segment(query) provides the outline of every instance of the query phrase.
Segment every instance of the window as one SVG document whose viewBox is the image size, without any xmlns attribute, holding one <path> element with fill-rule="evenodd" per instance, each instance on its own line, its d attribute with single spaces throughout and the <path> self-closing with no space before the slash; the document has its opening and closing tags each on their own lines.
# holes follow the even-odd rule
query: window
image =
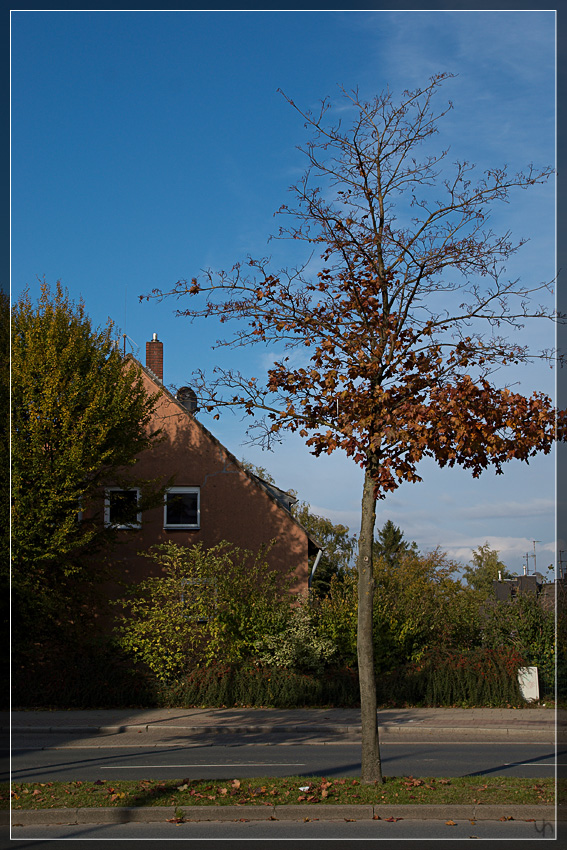
<svg viewBox="0 0 567 850">
<path fill-rule="evenodd" d="M 105 493 L 105 525 L 117 528 L 137 528 L 141 527 L 141 512 L 138 511 L 140 492 L 138 488 L 125 489 L 117 488 L 108 488 Z"/>
<path fill-rule="evenodd" d="M 172 487 L 167 492 L 165 496 L 164 517 L 164 528 L 169 529 L 198 529 L 200 526 L 200 493 L 199 488 L 191 487 Z"/>
</svg>

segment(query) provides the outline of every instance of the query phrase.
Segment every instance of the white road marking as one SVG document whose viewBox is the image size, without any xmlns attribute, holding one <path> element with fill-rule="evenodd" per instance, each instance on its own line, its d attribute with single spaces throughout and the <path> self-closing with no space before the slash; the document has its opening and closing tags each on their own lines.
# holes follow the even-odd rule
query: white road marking
<svg viewBox="0 0 567 850">
<path fill-rule="evenodd" d="M 220 764 L 178 764 L 156 765 L 129 765 L 123 766 L 117 765 L 109 767 L 107 765 L 99 768 L 103 770 L 153 768 L 193 768 L 216 767 L 223 767 L 238 768 L 251 766 L 256 767 L 262 766 L 267 767 L 283 766 L 288 767 L 294 766 L 301 767 L 306 765 L 303 763 L 246 763 L 228 764 L 224 763 Z"/>
</svg>

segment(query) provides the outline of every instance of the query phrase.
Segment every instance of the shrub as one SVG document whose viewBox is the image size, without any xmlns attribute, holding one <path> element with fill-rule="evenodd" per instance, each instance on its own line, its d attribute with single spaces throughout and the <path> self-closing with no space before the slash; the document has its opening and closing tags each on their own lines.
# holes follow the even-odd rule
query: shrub
<svg viewBox="0 0 567 850">
<path fill-rule="evenodd" d="M 153 676 L 142 666 L 125 657 L 117 646 L 103 639 L 63 645 L 54 641 L 38 647 L 13 662 L 11 684 L 11 701 L 13 707 L 28 708 L 77 709 L 139 707 L 149 707 L 157 704 L 158 684 Z"/>
<path fill-rule="evenodd" d="M 313 622 L 317 633 L 323 638 L 331 641 L 335 647 L 340 663 L 348 667 L 357 666 L 357 613 L 358 609 L 357 590 L 357 577 L 355 571 L 349 570 L 340 577 L 335 576 L 331 579 L 329 594 L 321 600 L 313 600 Z"/>
<path fill-rule="evenodd" d="M 510 602 L 492 602 L 485 605 L 485 619 L 483 631 L 483 644 L 488 648 L 502 651 L 507 648 L 513 649 L 523 657 L 526 666 L 537 666 L 541 693 L 553 694 L 555 687 L 555 614 L 552 608 L 546 609 L 534 593 L 522 593 Z"/>
<path fill-rule="evenodd" d="M 517 670 L 525 663 L 523 657 L 513 650 L 504 651 L 477 648 L 464 652 L 437 649 L 425 654 L 419 662 L 406 665 L 379 678 L 378 699 L 383 704 L 389 703 L 434 706 L 481 706 L 491 707 L 524 704 L 517 680 Z"/>
<path fill-rule="evenodd" d="M 149 578 L 129 588 L 127 595 L 115 603 L 123 609 L 116 627 L 117 639 L 122 649 L 145 663 L 161 682 L 173 681 L 192 667 L 211 664 L 220 658 L 228 662 L 235 662 L 251 656 L 254 650 L 254 644 L 261 636 L 284 630 L 290 615 L 289 576 L 283 576 L 266 564 L 264 548 L 255 554 L 224 541 L 209 549 L 204 549 L 202 544 L 187 548 L 168 543 L 153 547 L 147 555 L 152 558 L 162 567 L 163 576 Z"/>
<path fill-rule="evenodd" d="M 160 704 L 170 707 L 186 708 L 198 706 L 217 707 L 249 706 L 283 708 L 326 706 L 356 707 L 360 704 L 357 672 L 350 669 L 330 670 L 322 674 L 304 673 L 288 668 L 278 668 L 248 663 L 244 664 L 217 664 L 195 669 L 177 682 L 162 686 Z"/>
<path fill-rule="evenodd" d="M 400 553 L 393 564 L 381 556 L 376 557 L 374 565 L 375 588 L 373 618 L 374 653 L 377 673 L 381 674 L 401 667 L 408 661 L 417 661 L 426 653 L 437 647 L 450 647 L 466 649 L 480 642 L 480 623 L 478 615 L 478 604 L 453 576 L 458 565 L 439 549 L 422 555 L 411 549 Z M 350 666 L 357 662 L 357 576 L 355 571 L 348 571 L 341 581 L 333 580 L 327 597 L 316 605 L 318 631 L 335 642 L 341 662 Z"/>
<path fill-rule="evenodd" d="M 304 602 L 292 610 L 289 621 L 285 629 L 277 634 L 267 634 L 255 642 L 254 646 L 256 659 L 262 664 L 289 669 L 293 668 L 297 671 L 306 671 L 321 672 L 335 660 L 338 654 L 334 642 L 329 638 L 317 632 L 308 602 Z"/>
</svg>

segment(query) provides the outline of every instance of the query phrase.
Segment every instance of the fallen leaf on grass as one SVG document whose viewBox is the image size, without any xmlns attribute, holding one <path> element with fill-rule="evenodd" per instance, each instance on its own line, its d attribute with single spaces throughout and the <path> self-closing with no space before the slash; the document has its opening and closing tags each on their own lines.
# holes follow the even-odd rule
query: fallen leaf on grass
<svg viewBox="0 0 567 850">
<path fill-rule="evenodd" d="M 407 788 L 420 786 L 424 784 L 423 780 L 420 779 L 416 779 L 411 776 L 410 775 L 404 783 L 404 784 Z M 430 787 L 432 786 L 427 786 Z"/>
</svg>

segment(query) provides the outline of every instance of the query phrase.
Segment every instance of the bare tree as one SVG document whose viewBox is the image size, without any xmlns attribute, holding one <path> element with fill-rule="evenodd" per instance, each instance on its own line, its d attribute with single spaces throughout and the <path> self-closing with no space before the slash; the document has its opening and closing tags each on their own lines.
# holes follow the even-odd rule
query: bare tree
<svg viewBox="0 0 567 850">
<path fill-rule="evenodd" d="M 553 169 L 531 167 L 515 175 L 497 167 L 478 175 L 468 162 L 448 163 L 448 150 L 434 146 L 437 125 L 452 105 L 436 111 L 433 98 L 447 76 L 442 74 L 396 101 L 388 90 L 367 103 L 355 92 L 343 92 L 354 121 L 348 128 L 326 124 L 331 103 L 324 101 L 319 113 L 304 112 L 287 98 L 313 134 L 304 148 L 308 169 L 293 189 L 296 203 L 278 210 L 289 222 L 278 234 L 309 244 L 314 255 L 301 267 L 271 272 L 269 260 L 250 258 L 227 273 L 206 272 L 189 281 L 180 281 L 169 291 L 154 290 L 150 298 L 193 296 L 196 304 L 177 310 L 179 316 L 237 321 L 235 332 L 218 344 L 239 347 L 259 342 L 298 350 L 294 360 L 287 354 L 269 369 L 264 383 L 233 370 L 219 369 L 211 380 L 199 375 L 199 395 L 210 410 L 240 404 L 254 419 L 256 438 L 269 445 L 284 429 L 300 433 L 315 456 L 341 449 L 365 470 L 358 558 L 358 653 L 362 722 L 362 781 L 382 781 L 378 733 L 372 625 L 374 587 L 372 553 L 377 501 L 406 481 L 421 481 L 416 468 L 422 457 L 433 457 L 440 466 L 459 464 L 477 476 L 490 465 L 501 473 L 503 463 L 515 457 L 526 461 L 538 451 L 549 452 L 554 438 L 554 413 L 550 399 L 539 392 L 527 397 L 496 384 L 494 374 L 503 365 L 526 362 L 534 355 L 513 337 L 527 319 L 553 316 L 538 300 L 550 286 L 545 283 L 525 283 L 507 278 L 506 262 L 524 244 L 489 228 L 489 213 L 494 204 L 508 201 L 511 191 L 547 181 Z"/>
</svg>

